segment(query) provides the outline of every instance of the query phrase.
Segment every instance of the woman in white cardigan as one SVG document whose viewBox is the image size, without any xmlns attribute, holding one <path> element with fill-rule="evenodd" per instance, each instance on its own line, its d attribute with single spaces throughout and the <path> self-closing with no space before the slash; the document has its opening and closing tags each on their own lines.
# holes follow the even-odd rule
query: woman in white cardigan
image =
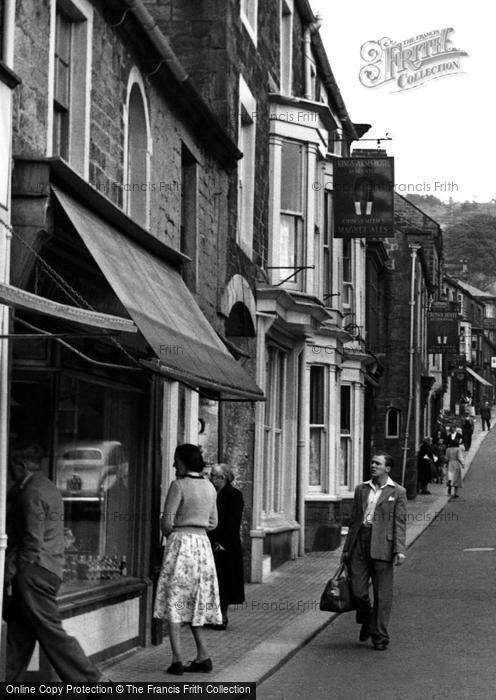
<svg viewBox="0 0 496 700">
<path fill-rule="evenodd" d="M 199 447 L 186 444 L 176 447 L 174 463 L 177 479 L 171 483 L 165 502 L 161 520 L 161 531 L 167 538 L 161 571 L 158 582 L 153 617 L 167 619 L 172 653 L 172 662 L 165 672 L 180 676 L 185 672 L 211 672 L 212 664 L 205 647 L 203 625 L 208 624 L 216 625 L 222 622 L 216 573 L 212 550 L 206 532 L 215 528 L 217 524 L 216 492 L 212 484 L 201 474 L 205 466 Z M 182 664 L 180 629 L 183 622 L 190 625 L 197 649 L 196 659 L 186 666 Z"/>
</svg>

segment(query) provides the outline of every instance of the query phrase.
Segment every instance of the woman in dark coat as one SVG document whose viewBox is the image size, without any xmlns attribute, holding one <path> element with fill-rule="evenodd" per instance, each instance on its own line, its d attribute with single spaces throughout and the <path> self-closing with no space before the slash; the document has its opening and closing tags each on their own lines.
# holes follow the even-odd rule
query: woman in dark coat
<svg viewBox="0 0 496 700">
<path fill-rule="evenodd" d="M 213 548 L 219 587 L 219 591 L 222 619 L 222 624 L 213 626 L 219 630 L 225 630 L 228 623 L 227 613 L 229 604 L 242 604 L 245 600 L 242 551 L 240 536 L 240 528 L 244 504 L 241 491 L 232 486 L 233 476 L 231 468 L 226 464 L 216 464 L 211 471 L 211 479 L 217 492 L 218 526 L 208 534 Z"/>
<path fill-rule="evenodd" d="M 431 494 L 427 487 L 431 480 L 431 465 L 433 461 L 432 440 L 428 435 L 424 439 L 417 456 L 418 489 L 420 494 Z"/>
</svg>

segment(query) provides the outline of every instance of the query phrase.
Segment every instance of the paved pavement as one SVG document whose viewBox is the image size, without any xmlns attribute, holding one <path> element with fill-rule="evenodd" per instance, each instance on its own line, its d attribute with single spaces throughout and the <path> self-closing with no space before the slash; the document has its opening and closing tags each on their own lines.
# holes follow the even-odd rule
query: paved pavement
<svg viewBox="0 0 496 700">
<path fill-rule="evenodd" d="M 411 548 L 404 566 L 397 570 L 395 578 L 395 600 L 390 628 L 392 643 L 386 652 L 374 651 L 370 642 L 360 644 L 354 614 L 342 615 L 257 688 L 258 700 L 308 700 L 331 697 L 335 700 L 361 700 L 365 697 L 387 700 L 492 700 L 496 697 L 496 666 L 494 662 L 496 645 L 496 604 L 494 590 L 496 567 L 496 494 L 494 459 L 496 447 L 496 431 L 492 431 L 479 449 L 458 500 L 452 500 L 438 519 Z"/>
<path fill-rule="evenodd" d="M 287 562 L 272 573 L 268 581 L 262 584 L 247 584 L 246 589 L 246 602 L 241 606 L 230 606 L 229 625 L 226 631 L 205 630 L 207 645 L 214 664 L 214 671 L 210 674 L 188 674 L 188 681 L 262 682 L 332 622 L 336 615 L 319 612 L 319 601 L 324 584 L 338 565 L 341 551 L 310 553 L 293 561 Z M 174 678 L 163 673 L 170 662 L 170 647 L 166 638 L 161 645 L 133 651 L 106 667 L 106 672 L 114 681 L 166 681 Z M 408 547 L 429 525 L 443 522 L 441 513 L 448 501 L 445 486 L 430 484 L 431 495 L 419 496 L 408 504 L 407 541 Z M 466 473 L 479 446 L 488 433 L 481 433 L 477 425 L 470 451 L 466 457 Z M 195 659 L 195 650 L 189 630 L 184 629 L 182 635 L 185 660 Z"/>
</svg>

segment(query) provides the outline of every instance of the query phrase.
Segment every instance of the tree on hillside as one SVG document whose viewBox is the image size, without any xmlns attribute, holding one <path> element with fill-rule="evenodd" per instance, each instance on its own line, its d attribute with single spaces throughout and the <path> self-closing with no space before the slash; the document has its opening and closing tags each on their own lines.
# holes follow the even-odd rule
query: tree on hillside
<svg viewBox="0 0 496 700">
<path fill-rule="evenodd" d="M 445 258 L 448 263 L 455 263 L 465 258 L 468 262 L 469 276 L 476 276 L 481 282 L 485 279 L 484 288 L 494 282 L 496 275 L 496 217 L 483 214 L 473 214 L 446 228 L 444 232 L 444 250 Z"/>
</svg>

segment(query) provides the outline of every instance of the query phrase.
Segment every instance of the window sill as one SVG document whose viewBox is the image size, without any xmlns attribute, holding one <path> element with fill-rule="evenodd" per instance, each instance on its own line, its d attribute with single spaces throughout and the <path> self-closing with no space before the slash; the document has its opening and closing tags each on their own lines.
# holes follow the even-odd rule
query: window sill
<svg viewBox="0 0 496 700">
<path fill-rule="evenodd" d="M 285 519 L 284 517 L 273 516 L 273 517 L 262 519 L 261 527 L 266 534 L 277 534 L 283 532 L 296 530 L 300 530 L 300 524 L 295 521 Z"/>
<path fill-rule="evenodd" d="M 305 501 L 314 502 L 314 501 L 333 502 L 337 502 L 341 500 L 341 495 L 337 495 L 321 492 L 310 492 L 305 495 Z"/>
<path fill-rule="evenodd" d="M 140 595 L 146 589 L 147 585 L 145 581 L 141 579 L 129 577 L 123 577 L 120 579 L 107 582 L 96 581 L 92 585 L 83 587 L 77 586 L 73 583 L 74 588 L 71 591 L 66 583 L 65 588 L 57 597 L 60 609 L 62 613 L 72 613 L 69 616 L 83 612 L 82 608 L 89 609 L 101 606 L 101 604 L 110 601 L 115 602 Z"/>
</svg>

